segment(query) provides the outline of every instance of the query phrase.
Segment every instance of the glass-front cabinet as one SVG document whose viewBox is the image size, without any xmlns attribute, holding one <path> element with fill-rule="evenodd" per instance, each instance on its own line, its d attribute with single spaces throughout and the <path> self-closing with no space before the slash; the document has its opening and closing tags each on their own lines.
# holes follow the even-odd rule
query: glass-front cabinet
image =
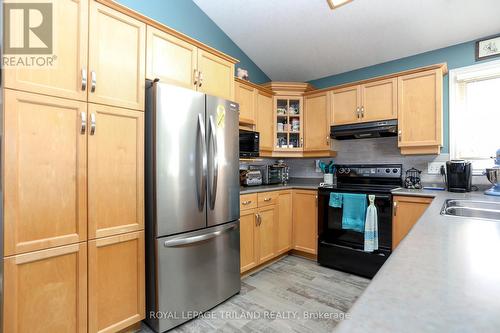
<svg viewBox="0 0 500 333">
<path fill-rule="evenodd" d="M 274 98 L 275 118 L 275 150 L 282 151 L 301 151 L 303 146 L 303 98 L 296 96 L 277 96 Z"/>
</svg>

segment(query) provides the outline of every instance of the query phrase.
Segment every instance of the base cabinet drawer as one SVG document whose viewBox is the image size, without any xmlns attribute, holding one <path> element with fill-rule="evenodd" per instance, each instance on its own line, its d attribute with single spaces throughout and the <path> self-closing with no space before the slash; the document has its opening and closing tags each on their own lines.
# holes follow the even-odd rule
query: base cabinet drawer
<svg viewBox="0 0 500 333">
<path fill-rule="evenodd" d="M 4 332 L 15 333 L 27 333 L 38 332 L 42 333 L 65 332 L 74 332 L 83 333 L 87 332 L 87 246 L 85 242 L 4 258 Z"/>
<path fill-rule="evenodd" d="M 144 231 L 140 231 L 88 241 L 89 270 L 88 294 L 89 310 L 89 332 L 117 332 L 145 318 L 145 295 L 144 240 Z"/>
<path fill-rule="evenodd" d="M 257 195 L 255 192 L 254 194 L 250 194 L 240 195 L 240 210 L 245 210 L 250 209 L 257 208 Z"/>
</svg>

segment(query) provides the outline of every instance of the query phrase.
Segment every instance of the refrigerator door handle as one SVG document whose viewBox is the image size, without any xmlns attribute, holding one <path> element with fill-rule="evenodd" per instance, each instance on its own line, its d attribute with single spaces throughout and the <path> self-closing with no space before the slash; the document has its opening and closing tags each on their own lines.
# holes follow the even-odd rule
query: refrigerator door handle
<svg viewBox="0 0 500 333">
<path fill-rule="evenodd" d="M 213 175 L 211 192 L 210 201 L 210 208 L 214 210 L 216 198 L 217 193 L 218 171 L 218 151 L 217 142 L 216 129 L 214 119 L 211 114 L 209 118 L 211 136 L 213 148 Z"/>
<path fill-rule="evenodd" d="M 202 170 L 200 192 L 200 200 L 199 209 L 202 210 L 204 206 L 206 198 L 207 190 L 207 162 L 208 164 L 207 158 L 206 135 L 205 130 L 205 126 L 202 115 L 198 113 L 198 127 L 201 138 L 202 151 L 202 155 L 201 159 L 202 163 Z"/>
<path fill-rule="evenodd" d="M 194 236 L 183 238 L 179 238 L 168 240 L 164 242 L 164 247 L 178 247 L 200 242 L 208 240 L 216 237 L 237 227 L 237 224 L 232 224 L 227 226 L 222 229 L 206 234 Z"/>
</svg>

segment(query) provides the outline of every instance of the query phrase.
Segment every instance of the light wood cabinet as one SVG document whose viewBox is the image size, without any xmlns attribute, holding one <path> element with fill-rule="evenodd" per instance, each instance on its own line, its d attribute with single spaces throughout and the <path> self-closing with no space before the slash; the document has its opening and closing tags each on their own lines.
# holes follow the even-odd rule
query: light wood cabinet
<svg viewBox="0 0 500 333">
<path fill-rule="evenodd" d="M 145 86 L 145 75 L 146 25 L 142 22 L 99 3 L 91 0 L 89 18 L 89 83 L 88 102 L 104 104 L 139 110 L 144 110 Z"/>
<path fill-rule="evenodd" d="M 278 210 L 277 235 L 277 251 L 277 255 L 288 252 L 292 247 L 292 191 L 280 191 L 278 198 Z"/>
<path fill-rule="evenodd" d="M 317 253 L 317 191 L 313 190 L 293 190 L 293 199 L 292 203 L 293 213 L 292 212 L 293 220 L 293 248 L 296 250 L 316 255 Z"/>
<path fill-rule="evenodd" d="M 338 89 L 332 91 L 332 119 L 334 125 L 348 124 L 362 122 L 377 121 L 397 118 L 397 79 L 391 78 L 389 79 L 377 80 L 363 84 L 345 87 Z"/>
<path fill-rule="evenodd" d="M 89 115 L 88 164 L 88 178 L 89 238 L 91 239 L 140 230 L 144 228 L 144 113 L 115 107 L 93 104 L 89 104 Z"/>
<path fill-rule="evenodd" d="M 136 232 L 89 241 L 88 250 L 89 263 L 88 284 L 89 321 L 88 325 L 90 333 L 101 332 L 117 332 L 145 318 L 145 304 L 144 231 Z"/>
<path fill-rule="evenodd" d="M 331 97 L 332 111 L 331 120 L 334 125 L 339 125 L 353 123 L 357 122 L 359 119 L 359 106 L 361 103 L 361 98 L 360 85 L 356 86 L 352 86 L 340 89 L 336 89 L 331 92 Z"/>
<path fill-rule="evenodd" d="M 252 125 L 256 123 L 256 89 L 249 85 L 242 83 L 237 82 L 235 86 L 235 100 L 239 105 L 239 122 L 245 124 L 250 124 Z"/>
<path fill-rule="evenodd" d="M 395 249 L 404 238 L 426 210 L 433 199 L 428 197 L 395 196 L 393 198 L 392 243 L 392 249 Z"/>
<path fill-rule="evenodd" d="M 146 77 L 152 80 L 159 78 L 161 82 L 168 83 L 192 89 L 196 89 L 198 84 L 195 80 L 197 64 L 197 47 L 189 43 L 151 26 L 147 26 L 147 44 Z"/>
<path fill-rule="evenodd" d="M 276 256 L 276 246 L 277 232 L 276 228 L 278 215 L 277 212 L 277 208 L 274 204 L 273 206 L 267 206 L 263 208 L 259 208 L 257 213 L 259 238 L 259 262 L 264 262 Z"/>
<path fill-rule="evenodd" d="M 379 80 L 361 85 L 361 120 L 362 122 L 373 121 L 377 121 L 397 118 L 397 78 L 390 78 L 392 79 Z"/>
<path fill-rule="evenodd" d="M 258 265 L 259 258 L 258 257 L 258 249 L 259 245 L 258 240 L 257 217 L 256 218 L 257 210 L 255 209 L 248 209 L 246 210 L 242 210 L 240 214 L 240 272 L 242 273 Z"/>
<path fill-rule="evenodd" d="M 70 332 L 87 333 L 87 247 L 85 242 L 13 256 L 4 259 L 4 285 L 3 316 L 4 332 L 15 333 L 25 333 L 38 332 L 42 333 L 63 332 Z"/>
<path fill-rule="evenodd" d="M 4 195 L 5 204 L 4 208 L 5 256 L 85 241 L 87 237 L 87 141 L 85 129 L 82 132 L 82 119 L 86 121 L 87 104 L 82 102 L 5 89 L 4 128 L 5 132 Z"/>
<path fill-rule="evenodd" d="M 55 29 L 53 31 L 53 53 L 56 57 L 52 66 L 46 66 L 39 68 L 29 66 L 3 67 L 5 87 L 20 90 L 84 101 L 88 98 L 86 88 L 82 88 L 82 74 L 86 73 L 87 66 L 88 40 L 88 0 L 59 0 L 51 2 L 53 9 L 53 20 Z"/>
<path fill-rule="evenodd" d="M 234 100 L 234 64 L 228 61 L 198 48 L 198 56 L 199 86 L 198 90 L 210 95 L 218 96 L 230 100 Z"/>
<path fill-rule="evenodd" d="M 402 154 L 438 154 L 442 145 L 442 69 L 437 69 L 402 76 L 398 78 L 398 144 Z"/>
<path fill-rule="evenodd" d="M 256 116 L 256 129 L 260 135 L 260 152 L 269 152 L 273 150 L 274 136 L 274 129 L 273 102 L 272 95 L 261 91 L 257 89 Z"/>
<path fill-rule="evenodd" d="M 330 105 L 329 100 L 330 94 L 323 92 L 319 94 L 309 95 L 304 98 L 305 109 L 304 112 L 304 151 L 322 151 L 330 149 Z"/>
</svg>

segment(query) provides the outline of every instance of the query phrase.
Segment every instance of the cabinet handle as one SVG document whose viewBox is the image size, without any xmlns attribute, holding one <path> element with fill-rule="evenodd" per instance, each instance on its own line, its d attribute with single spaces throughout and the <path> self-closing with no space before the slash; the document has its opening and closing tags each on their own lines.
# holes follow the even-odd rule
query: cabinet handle
<svg viewBox="0 0 500 333">
<path fill-rule="evenodd" d="M 91 92 L 95 92 L 96 86 L 96 75 L 95 71 L 91 71 Z"/>
<path fill-rule="evenodd" d="M 203 83 L 203 72 L 200 71 L 199 74 L 199 87 L 201 87 Z"/>
<path fill-rule="evenodd" d="M 326 145 L 330 145 L 330 137 L 328 136 L 326 136 Z"/>
<path fill-rule="evenodd" d="M 360 117 L 360 109 L 358 106 L 356 109 L 356 115 L 359 120 Z"/>
<path fill-rule="evenodd" d="M 268 202 L 271 201 L 271 198 L 264 198 L 264 202 Z"/>
<path fill-rule="evenodd" d="M 247 205 L 253 202 L 250 200 L 247 201 L 243 201 L 242 204 L 243 205 Z"/>
<path fill-rule="evenodd" d="M 81 134 L 85 134 L 86 130 L 87 119 L 86 112 L 81 112 L 81 125 L 80 132 Z"/>
<path fill-rule="evenodd" d="M 302 137 L 300 140 L 300 147 L 303 147 L 303 142 L 304 142 Z"/>
<path fill-rule="evenodd" d="M 81 73 L 81 90 L 84 91 L 86 90 L 87 84 L 87 72 L 85 68 L 82 68 Z"/>
<path fill-rule="evenodd" d="M 198 86 L 198 78 L 199 80 L 198 70 L 196 69 L 194 69 L 194 85 L 197 86 Z"/>
<path fill-rule="evenodd" d="M 364 118 L 364 107 L 361 107 L 361 117 Z"/>
<path fill-rule="evenodd" d="M 400 129 L 398 132 L 398 141 L 401 141 L 402 137 L 402 132 Z"/>
<path fill-rule="evenodd" d="M 397 212 L 397 201 L 394 201 L 393 206 L 393 216 L 396 216 Z"/>
<path fill-rule="evenodd" d="M 256 226 L 260 226 L 261 222 L 261 218 L 260 214 L 256 213 L 255 215 L 256 219 Z"/>
<path fill-rule="evenodd" d="M 95 113 L 91 113 L 90 118 L 90 135 L 94 135 L 96 130 L 96 118 Z"/>
</svg>

